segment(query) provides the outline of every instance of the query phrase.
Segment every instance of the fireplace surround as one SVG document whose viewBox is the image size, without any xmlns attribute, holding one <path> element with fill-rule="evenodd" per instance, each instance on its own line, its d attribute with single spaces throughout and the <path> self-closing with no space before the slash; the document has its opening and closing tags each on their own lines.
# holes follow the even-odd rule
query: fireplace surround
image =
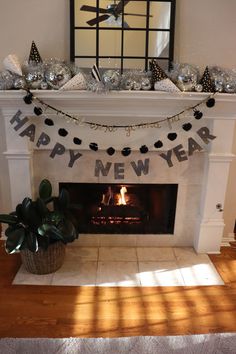
<svg viewBox="0 0 236 354">
<path fill-rule="evenodd" d="M 20 108 L 23 116 L 27 116 L 37 127 L 37 135 L 44 129 L 42 119 L 33 117 L 33 107 L 24 104 L 22 99 L 26 93 L 19 91 L 0 92 L 1 116 L 5 131 L 5 150 L 4 154 L 8 176 L 9 188 L 9 196 L 6 189 L 6 198 L 10 207 L 14 207 L 25 196 L 34 194 L 41 179 L 48 178 L 52 181 L 54 192 L 58 192 L 60 182 L 68 183 L 147 184 L 178 184 L 178 196 L 176 206 L 175 222 L 173 234 L 140 234 L 135 236 L 137 245 L 141 245 L 144 236 L 146 246 L 193 246 L 197 252 L 219 252 L 223 234 L 224 224 L 223 214 L 217 205 L 224 205 L 230 162 L 233 160 L 232 147 L 236 106 L 235 95 L 217 94 L 215 107 L 210 109 L 203 107 L 204 119 L 192 122 L 195 131 L 205 126 L 217 137 L 212 143 L 204 146 L 204 150 L 191 156 L 187 160 L 180 162 L 175 159 L 173 167 L 169 167 L 154 148 L 150 148 L 144 158 L 149 160 L 149 173 L 137 175 L 132 168 L 131 162 L 145 160 L 138 150 L 141 144 L 150 144 L 157 135 L 165 137 L 168 130 L 180 129 L 181 123 L 177 122 L 171 126 L 164 126 L 157 131 L 152 129 L 141 129 L 130 136 L 100 132 L 96 132 L 96 140 L 100 148 L 96 152 L 88 150 L 89 142 L 94 140 L 94 130 L 79 126 L 79 131 L 83 137 L 83 143 L 76 151 L 81 152 L 81 156 L 76 162 L 72 168 L 68 167 L 69 153 L 50 159 L 50 153 L 56 141 L 63 143 L 69 149 L 75 149 L 70 140 L 66 138 L 58 137 L 56 128 L 62 127 L 65 123 L 59 116 L 55 126 L 47 128 L 52 141 L 47 146 L 38 148 L 25 137 L 20 136 L 21 129 L 17 132 L 9 122 Z M 38 91 L 37 95 L 49 104 L 72 114 L 79 114 L 86 119 L 96 122 L 131 123 L 156 120 L 170 116 L 203 100 L 208 95 L 203 93 L 181 93 L 135 92 L 112 92 L 106 95 L 99 95 L 87 92 Z M 107 175 L 96 175 L 94 172 L 96 159 L 114 164 L 118 162 L 123 164 L 124 170 L 121 181 L 116 181 L 116 176 L 111 169 Z M 108 156 L 105 150 L 115 142 L 119 145 L 121 139 L 125 145 L 132 141 L 132 154 L 126 158 L 118 152 L 113 156 Z M 181 131 L 178 135 L 179 142 L 186 150 L 187 138 L 195 133 Z M 178 143 L 166 140 L 163 151 L 173 148 Z M 182 123 L 193 119 L 190 112 L 183 117 Z M 67 124 L 68 129 L 71 133 L 77 128 L 72 124 Z"/>
</svg>

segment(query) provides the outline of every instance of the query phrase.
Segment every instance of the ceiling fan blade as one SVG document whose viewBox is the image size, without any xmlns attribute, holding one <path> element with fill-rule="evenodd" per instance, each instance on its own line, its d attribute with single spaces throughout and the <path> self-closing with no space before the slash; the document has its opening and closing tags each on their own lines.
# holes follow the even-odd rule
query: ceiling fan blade
<svg viewBox="0 0 236 354">
<path fill-rule="evenodd" d="M 148 15 L 144 14 L 141 14 L 127 13 L 122 14 L 128 16 L 134 16 L 145 17 Z M 154 17 L 151 15 L 149 15 L 149 17 Z"/>
<path fill-rule="evenodd" d="M 87 25 L 88 23 L 91 27 L 92 26 L 103 21 L 104 21 L 110 17 L 110 15 L 101 15 L 101 16 L 94 18 L 88 21 L 87 20 Z"/>
<path fill-rule="evenodd" d="M 80 10 L 83 11 L 95 12 L 96 14 L 96 12 L 101 13 L 107 13 L 107 9 L 99 8 L 87 5 L 82 5 L 84 6 L 81 6 Z"/>
<path fill-rule="evenodd" d="M 115 9 L 115 13 L 118 14 L 122 12 L 123 8 L 124 7 L 131 1 L 129 0 L 123 0 L 123 1 L 121 0 L 117 5 Z"/>
</svg>

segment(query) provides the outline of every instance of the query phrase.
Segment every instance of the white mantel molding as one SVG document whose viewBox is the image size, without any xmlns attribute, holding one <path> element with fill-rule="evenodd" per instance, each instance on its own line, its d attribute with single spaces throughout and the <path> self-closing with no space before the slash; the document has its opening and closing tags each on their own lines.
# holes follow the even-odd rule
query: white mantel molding
<svg viewBox="0 0 236 354">
<path fill-rule="evenodd" d="M 232 162 L 235 157 L 235 155 L 231 153 L 209 153 L 209 161 L 211 162 L 228 163 Z"/>
<path fill-rule="evenodd" d="M 67 112 L 79 114 L 83 117 L 129 117 L 150 118 L 157 118 L 171 116 L 202 101 L 208 97 L 208 93 L 183 92 L 179 93 L 173 93 L 149 91 L 114 91 L 102 94 L 98 94 L 86 91 L 66 91 L 44 90 L 32 90 L 33 94 L 47 103 L 59 109 L 62 109 Z M 212 108 L 204 108 L 204 117 L 218 119 L 236 119 L 235 104 L 236 106 L 236 95 L 232 94 L 219 94 L 215 94 L 216 106 Z M 12 91 L 0 91 L 0 103 L 5 112 L 11 112 L 15 109 L 20 109 L 27 113 L 28 111 L 32 116 L 32 110 L 31 106 L 24 103 L 23 98 L 26 94 L 25 90 Z"/>
<path fill-rule="evenodd" d="M 7 158 L 5 159 L 12 160 L 30 160 L 32 156 L 33 152 L 34 151 L 30 151 L 24 150 L 26 151 L 14 150 L 10 150 L 3 152 L 3 155 Z"/>
</svg>

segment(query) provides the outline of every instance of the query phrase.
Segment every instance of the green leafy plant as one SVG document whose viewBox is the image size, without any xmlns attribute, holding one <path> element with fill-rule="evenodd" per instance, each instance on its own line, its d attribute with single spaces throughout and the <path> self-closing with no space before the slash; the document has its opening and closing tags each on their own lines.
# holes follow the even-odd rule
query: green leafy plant
<svg viewBox="0 0 236 354">
<path fill-rule="evenodd" d="M 27 197 L 21 203 L 17 205 L 15 211 L 8 214 L 0 214 L 0 222 L 8 224 L 8 226 L 5 232 L 6 238 L 5 246 L 7 253 L 11 254 L 17 251 L 27 249 L 33 252 L 37 252 L 39 247 L 46 249 L 52 243 L 60 241 L 64 243 L 72 242 L 79 237 L 74 223 L 71 218 L 69 211 L 69 196 L 67 190 L 62 189 L 58 197 L 52 196 L 52 187 L 50 181 L 45 179 L 41 181 L 39 188 L 39 197 L 34 201 Z"/>
</svg>

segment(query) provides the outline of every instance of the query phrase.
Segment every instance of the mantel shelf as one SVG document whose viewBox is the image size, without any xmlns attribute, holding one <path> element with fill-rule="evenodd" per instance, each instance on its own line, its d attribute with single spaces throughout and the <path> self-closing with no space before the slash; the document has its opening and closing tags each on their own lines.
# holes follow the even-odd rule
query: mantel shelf
<svg viewBox="0 0 236 354">
<path fill-rule="evenodd" d="M 210 95 L 207 93 L 185 92 L 175 93 L 148 91 L 112 91 L 105 94 L 98 94 L 86 91 L 67 91 L 45 90 L 33 90 L 32 93 L 47 103 L 57 108 L 67 112 L 80 114 L 86 117 L 95 116 L 120 117 L 164 117 L 173 115 L 206 99 Z M 216 100 L 216 106 L 211 109 L 204 107 L 205 114 L 205 118 L 236 119 L 236 94 L 221 94 L 217 93 L 215 96 Z M 25 95 L 25 91 L 21 90 L 17 91 L 11 90 L 9 91 L 0 91 L 0 105 L 2 109 L 13 110 L 17 108 L 26 111 L 32 111 L 32 108 L 24 103 L 22 99 Z"/>
</svg>

